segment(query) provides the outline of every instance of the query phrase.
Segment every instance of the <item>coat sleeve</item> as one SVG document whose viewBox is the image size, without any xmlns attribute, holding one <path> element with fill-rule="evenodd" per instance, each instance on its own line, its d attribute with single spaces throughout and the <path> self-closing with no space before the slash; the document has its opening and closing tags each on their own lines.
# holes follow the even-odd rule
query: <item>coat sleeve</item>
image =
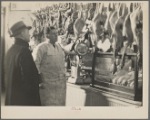
<svg viewBox="0 0 150 120">
<path fill-rule="evenodd" d="M 41 46 L 38 46 L 34 49 L 32 53 L 33 59 L 35 63 L 38 70 L 39 75 L 41 73 L 40 70 L 40 65 L 44 55 L 46 51 L 45 48 L 47 47 L 43 45 L 39 45 Z"/>
</svg>

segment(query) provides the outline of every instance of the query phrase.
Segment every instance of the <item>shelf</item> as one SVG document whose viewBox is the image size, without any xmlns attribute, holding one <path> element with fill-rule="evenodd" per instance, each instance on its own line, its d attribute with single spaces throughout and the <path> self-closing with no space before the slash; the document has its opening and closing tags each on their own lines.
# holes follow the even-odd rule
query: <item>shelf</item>
<svg viewBox="0 0 150 120">
<path fill-rule="evenodd" d="M 113 55 L 113 52 L 105 52 L 97 51 L 97 54 L 106 55 Z M 126 56 L 137 56 L 137 54 L 135 53 L 125 53 Z M 116 54 L 120 56 L 123 54 L 121 53 Z"/>
</svg>

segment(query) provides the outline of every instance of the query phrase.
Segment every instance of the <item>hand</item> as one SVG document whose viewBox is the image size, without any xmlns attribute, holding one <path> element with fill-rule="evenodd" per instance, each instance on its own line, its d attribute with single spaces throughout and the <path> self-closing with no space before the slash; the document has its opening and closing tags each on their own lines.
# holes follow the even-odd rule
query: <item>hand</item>
<svg viewBox="0 0 150 120">
<path fill-rule="evenodd" d="M 39 84 L 41 84 L 43 80 L 43 75 L 41 74 L 39 74 Z"/>
<path fill-rule="evenodd" d="M 39 88 L 44 89 L 45 88 L 43 83 L 40 83 L 39 86 Z"/>
</svg>

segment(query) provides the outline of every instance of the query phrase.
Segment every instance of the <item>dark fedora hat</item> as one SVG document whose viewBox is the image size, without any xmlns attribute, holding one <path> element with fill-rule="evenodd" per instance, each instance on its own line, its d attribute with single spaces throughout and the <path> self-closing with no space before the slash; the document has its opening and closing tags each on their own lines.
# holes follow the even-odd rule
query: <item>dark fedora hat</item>
<svg viewBox="0 0 150 120">
<path fill-rule="evenodd" d="M 14 36 L 19 34 L 20 33 L 22 29 L 26 28 L 30 30 L 32 27 L 30 26 L 26 26 L 24 22 L 22 21 L 20 21 L 18 22 L 13 25 L 12 26 L 9 31 L 10 35 L 10 37 L 14 37 Z"/>
</svg>

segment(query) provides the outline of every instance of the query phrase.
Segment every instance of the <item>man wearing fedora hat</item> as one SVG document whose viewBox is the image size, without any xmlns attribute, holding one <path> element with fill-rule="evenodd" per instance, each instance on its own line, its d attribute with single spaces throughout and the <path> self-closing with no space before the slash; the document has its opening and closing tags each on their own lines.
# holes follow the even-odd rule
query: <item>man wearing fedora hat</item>
<svg viewBox="0 0 150 120">
<path fill-rule="evenodd" d="M 6 78 L 6 94 L 5 105 L 9 105 L 34 106 L 38 106 L 40 105 L 39 88 L 39 77 L 37 69 L 34 62 L 30 51 L 28 41 L 29 43 L 30 39 L 29 31 L 31 28 L 30 26 L 26 26 L 23 21 L 18 21 L 20 22 L 15 23 L 10 29 L 9 33 L 11 34 L 10 36 L 15 38 L 15 42 L 8 51 L 6 57 L 5 74 L 6 72 L 5 80 Z"/>
</svg>

